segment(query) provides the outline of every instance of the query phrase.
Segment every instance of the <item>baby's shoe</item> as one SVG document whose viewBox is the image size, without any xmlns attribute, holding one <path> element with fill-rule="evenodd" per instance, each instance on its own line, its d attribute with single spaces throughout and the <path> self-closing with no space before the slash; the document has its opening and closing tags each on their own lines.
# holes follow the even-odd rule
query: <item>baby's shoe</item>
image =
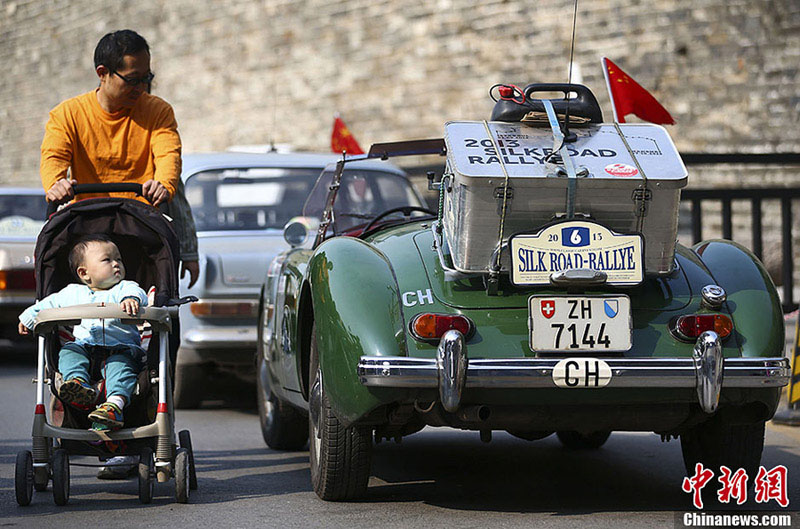
<svg viewBox="0 0 800 529">
<path fill-rule="evenodd" d="M 92 425 L 92 429 L 99 430 L 112 430 L 121 428 L 124 423 L 122 410 L 115 404 L 110 402 L 105 402 L 88 415 L 88 419 L 94 421 Z"/>
<path fill-rule="evenodd" d="M 94 404 L 97 394 L 94 388 L 84 380 L 77 377 L 66 381 L 62 384 L 59 390 L 59 396 L 63 401 L 76 404 L 80 406 L 89 406 Z"/>
</svg>

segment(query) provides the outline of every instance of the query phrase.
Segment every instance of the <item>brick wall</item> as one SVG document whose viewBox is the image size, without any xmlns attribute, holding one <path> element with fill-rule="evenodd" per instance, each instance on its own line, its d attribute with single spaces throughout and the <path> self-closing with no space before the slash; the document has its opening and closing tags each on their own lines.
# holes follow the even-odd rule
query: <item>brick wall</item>
<svg viewBox="0 0 800 529">
<path fill-rule="evenodd" d="M 485 90 L 494 82 L 565 82 L 573 13 L 571 1 L 453 0 L 272 0 L 260 1 L 208 0 L 47 0 L 1 0 L 0 13 L 0 182 L 28 182 L 37 180 L 39 147 L 48 110 L 63 99 L 94 88 L 92 53 L 97 40 L 108 30 L 128 27 L 139 31 L 152 45 L 156 92 L 174 105 L 186 152 L 216 149 L 243 143 L 289 142 L 302 149 L 327 151 L 333 113 L 339 111 L 363 147 L 372 142 L 440 135 L 445 119 L 486 119 L 492 107 Z M 575 58 L 576 78 L 594 89 L 609 119 L 610 111 L 599 60 L 608 55 L 654 94 L 679 121 L 671 130 L 680 150 L 715 152 L 764 152 L 798 150 L 800 106 L 800 4 L 795 0 L 706 0 L 686 1 L 595 0 L 580 2 Z M 785 178 L 797 182 L 795 171 L 785 171 Z"/>
<path fill-rule="evenodd" d="M 156 80 L 153 90 L 174 106 L 186 152 L 223 149 L 232 144 L 292 143 L 298 149 L 328 151 L 333 113 L 339 111 L 363 148 L 373 142 L 440 136 L 446 119 L 488 119 L 492 104 L 485 92 L 494 83 L 564 82 L 567 78 L 572 16 L 571 0 L 305 0 L 139 0 L 0 0 L 0 183 L 38 183 L 39 148 L 48 111 L 60 101 L 96 87 L 91 54 L 98 39 L 112 29 L 132 28 L 150 41 Z M 609 120 L 611 113 L 600 64 L 602 55 L 612 59 L 652 92 L 679 121 L 669 129 L 680 151 L 701 152 L 771 152 L 800 151 L 800 3 L 795 0 L 581 0 L 573 79 L 593 88 Z M 705 167 L 692 171 L 689 186 L 800 185 L 799 168 Z M 780 254 L 773 243 L 765 260 L 777 278 Z M 774 226 L 778 216 L 776 207 L 765 206 L 765 227 Z M 712 221 L 705 232 L 712 237 L 720 226 Z M 772 243 L 778 232 L 764 236 Z"/>
</svg>

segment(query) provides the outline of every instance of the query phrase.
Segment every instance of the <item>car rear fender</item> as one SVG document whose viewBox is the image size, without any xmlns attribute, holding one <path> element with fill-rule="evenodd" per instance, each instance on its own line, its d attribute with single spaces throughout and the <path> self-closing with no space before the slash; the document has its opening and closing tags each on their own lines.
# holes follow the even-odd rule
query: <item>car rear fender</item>
<svg viewBox="0 0 800 529">
<path fill-rule="evenodd" d="M 732 241 L 726 240 L 712 240 L 699 243 L 691 248 L 698 254 L 718 285 L 725 289 L 727 296 L 727 303 L 741 347 L 743 357 L 776 357 L 783 356 L 785 335 L 783 315 L 780 300 L 774 284 L 760 261 L 746 248 Z"/>
<path fill-rule="evenodd" d="M 376 356 L 384 355 L 407 356 L 405 324 L 397 279 L 391 264 L 385 255 L 363 240 L 347 237 L 337 237 L 322 244 L 310 260 L 306 276 L 310 285 L 310 295 L 313 311 L 305 311 L 306 319 L 297 325 L 310 337 L 310 316 L 316 326 L 316 334 L 324 385 L 333 411 L 339 419 L 347 424 L 357 420 L 384 402 L 387 395 L 377 398 L 373 391 L 359 383 L 357 368 L 361 355 Z M 308 301 L 301 298 L 301 303 Z"/>
</svg>

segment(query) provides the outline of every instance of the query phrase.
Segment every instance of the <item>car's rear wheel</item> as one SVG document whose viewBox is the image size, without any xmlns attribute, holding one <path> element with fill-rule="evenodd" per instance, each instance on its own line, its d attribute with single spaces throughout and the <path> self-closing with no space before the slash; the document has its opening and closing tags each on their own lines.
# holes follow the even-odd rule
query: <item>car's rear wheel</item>
<svg viewBox="0 0 800 529">
<path fill-rule="evenodd" d="M 273 394 L 266 378 L 270 375 L 266 372 L 267 367 L 262 355 L 258 355 L 257 364 L 257 402 L 262 435 L 266 444 L 272 449 L 281 450 L 299 450 L 305 447 L 308 437 L 308 425 L 307 418 L 300 412 L 290 405 L 282 401 Z"/>
<path fill-rule="evenodd" d="M 585 434 L 574 431 L 558 431 L 557 436 L 563 445 L 567 448 L 577 450 L 599 449 L 608 439 L 611 435 L 611 431 L 598 431 Z"/>
<path fill-rule="evenodd" d="M 732 472 L 736 472 L 740 467 L 746 470 L 748 476 L 755 476 L 760 464 L 764 444 L 765 426 L 764 421 L 752 424 L 733 424 L 716 417 L 711 420 L 701 424 L 681 434 L 681 445 L 684 462 L 688 476 L 694 475 L 696 465 L 699 461 L 706 468 L 718 473 L 722 465 L 728 467 Z"/>
<path fill-rule="evenodd" d="M 349 500 L 359 498 L 366 493 L 370 470 L 372 443 L 372 429 L 361 425 L 344 426 L 332 412 L 329 401 L 322 382 L 322 374 L 319 368 L 319 357 L 315 328 L 312 328 L 310 349 L 309 378 L 311 385 L 309 400 L 309 448 L 312 486 L 319 497 L 324 500 Z"/>
<path fill-rule="evenodd" d="M 179 409 L 195 409 L 199 407 L 203 397 L 203 389 L 205 386 L 202 382 L 204 378 L 204 373 L 201 366 L 193 365 L 176 365 L 174 397 L 175 407 Z"/>
</svg>

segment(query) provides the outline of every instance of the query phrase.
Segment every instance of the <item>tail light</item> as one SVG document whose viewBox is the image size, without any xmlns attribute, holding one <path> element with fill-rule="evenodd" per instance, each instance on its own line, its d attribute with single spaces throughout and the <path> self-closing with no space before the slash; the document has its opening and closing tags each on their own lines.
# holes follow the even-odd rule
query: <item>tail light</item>
<svg viewBox="0 0 800 529">
<path fill-rule="evenodd" d="M 0 271 L 0 290 L 36 290 L 34 269 L 13 269 L 9 270 Z"/>
<path fill-rule="evenodd" d="M 217 301 L 201 300 L 190 304 L 190 312 L 197 317 L 257 317 L 258 306 L 256 301 Z"/>
<path fill-rule="evenodd" d="M 461 315 L 428 313 L 421 313 L 414 317 L 410 324 L 410 329 L 413 336 L 419 340 L 429 342 L 437 342 L 448 330 L 456 330 L 460 332 L 468 339 L 474 332 L 474 326 L 471 320 L 465 316 Z"/>
<path fill-rule="evenodd" d="M 674 322 L 671 329 L 672 333 L 679 339 L 685 341 L 692 341 L 701 335 L 704 331 L 712 331 L 718 334 L 721 339 L 727 338 L 733 330 L 733 323 L 729 316 L 722 314 L 696 314 L 694 315 L 686 315 L 678 317 Z"/>
</svg>

